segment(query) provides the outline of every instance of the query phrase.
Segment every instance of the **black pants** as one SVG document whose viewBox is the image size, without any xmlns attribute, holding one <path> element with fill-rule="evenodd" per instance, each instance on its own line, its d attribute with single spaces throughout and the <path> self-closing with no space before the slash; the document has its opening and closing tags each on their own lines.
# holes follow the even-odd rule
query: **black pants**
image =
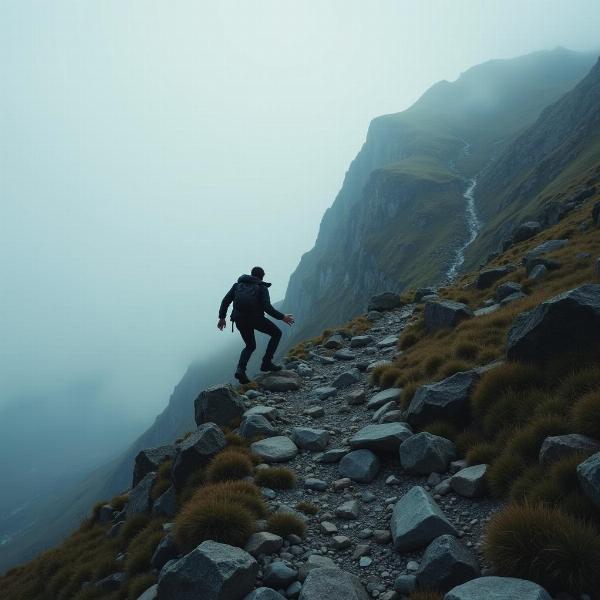
<svg viewBox="0 0 600 600">
<path fill-rule="evenodd" d="M 245 371 L 248 362 L 252 354 L 256 348 L 255 330 L 270 336 L 263 360 L 272 360 L 281 338 L 282 334 L 281 330 L 271 321 L 263 316 L 247 319 L 235 321 L 237 328 L 246 344 L 240 355 L 238 367 Z"/>
</svg>

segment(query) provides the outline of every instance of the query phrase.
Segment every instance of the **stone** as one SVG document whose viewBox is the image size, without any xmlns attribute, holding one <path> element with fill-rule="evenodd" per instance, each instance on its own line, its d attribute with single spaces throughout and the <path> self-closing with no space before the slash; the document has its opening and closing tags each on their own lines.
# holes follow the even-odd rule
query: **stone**
<svg viewBox="0 0 600 600">
<path fill-rule="evenodd" d="M 215 385 L 201 392 L 194 402 L 196 424 L 199 426 L 205 423 L 211 422 L 221 426 L 230 426 L 232 422 L 239 421 L 245 412 L 245 407 L 242 397 L 234 391 L 230 385 Z"/>
<path fill-rule="evenodd" d="M 541 465 L 547 466 L 564 458 L 575 453 L 582 453 L 591 454 L 600 451 L 600 441 L 581 434 L 565 434 L 567 435 L 551 436 L 546 438 L 542 444 L 539 454 L 539 461 Z"/>
<path fill-rule="evenodd" d="M 342 348 L 344 345 L 344 340 L 342 336 L 337 334 L 331 336 L 323 343 L 323 347 L 330 349 L 336 350 Z"/>
<path fill-rule="evenodd" d="M 316 554 L 311 554 L 300 568 L 299 571 L 298 578 L 300 581 L 304 581 L 311 570 L 318 568 L 335 568 L 336 566 L 335 562 L 329 557 Z M 333 541 L 334 539 L 341 536 L 334 536 Z"/>
<path fill-rule="evenodd" d="M 445 438 L 426 432 L 421 432 L 410 437 L 400 445 L 399 452 L 401 466 L 407 471 L 411 473 L 428 475 L 433 472 L 440 473 L 446 472 L 450 463 L 456 456 L 456 449 L 453 442 Z"/>
<path fill-rule="evenodd" d="M 337 387 L 329 386 L 323 386 L 315 388 L 312 392 L 312 395 L 316 397 L 319 400 L 325 400 L 336 395 L 338 391 Z"/>
<path fill-rule="evenodd" d="M 244 550 L 253 556 L 257 557 L 262 554 L 273 554 L 279 552 L 283 545 L 283 538 L 275 534 L 264 531 L 252 534 L 246 543 Z"/>
<path fill-rule="evenodd" d="M 158 597 L 162 600 L 196 600 L 200 597 L 204 600 L 240 600 L 253 590 L 258 570 L 258 564 L 253 557 L 242 549 L 208 540 L 202 543 L 180 559 L 166 564 L 160 572 L 158 583 Z"/>
<path fill-rule="evenodd" d="M 304 488 L 311 489 L 317 491 L 323 491 L 327 490 L 328 486 L 327 482 L 323 480 L 315 478 L 307 478 L 304 482 Z"/>
<path fill-rule="evenodd" d="M 385 348 L 394 347 L 397 345 L 399 339 L 398 336 L 392 335 L 386 337 L 378 342 L 377 342 L 376 346 L 381 349 Z"/>
<path fill-rule="evenodd" d="M 340 461 L 343 457 L 352 450 L 348 447 L 343 447 L 339 448 L 335 448 L 327 450 L 319 457 L 318 457 L 317 461 L 321 463 L 336 463 Z"/>
<path fill-rule="evenodd" d="M 176 488 L 179 491 L 191 473 L 195 472 L 198 468 L 205 465 L 218 453 L 226 447 L 227 443 L 225 437 L 221 429 L 215 423 L 206 423 L 199 426 L 196 431 L 191 434 L 180 443 L 173 460 L 171 475 Z"/>
<path fill-rule="evenodd" d="M 314 419 L 322 417 L 325 415 L 325 411 L 323 407 L 321 406 L 313 406 L 308 408 L 303 411 L 303 414 L 310 417 Z"/>
<path fill-rule="evenodd" d="M 453 491 L 464 497 L 473 498 L 483 496 L 487 491 L 486 476 L 487 468 L 487 464 L 480 464 L 471 466 L 461 470 L 451 477 L 450 481 L 450 485 Z"/>
<path fill-rule="evenodd" d="M 360 557 L 359 564 L 359 565 L 362 569 L 371 565 L 373 561 L 371 557 L 367 556 Z"/>
<path fill-rule="evenodd" d="M 276 591 L 270 588 L 266 587 L 261 587 L 256 589 L 244 598 L 244 600 L 285 600 L 285 596 L 283 596 Z"/>
<path fill-rule="evenodd" d="M 251 451 L 267 463 L 276 463 L 289 461 L 296 456 L 298 452 L 298 448 L 290 438 L 286 436 L 277 436 L 258 441 L 251 444 Z"/>
<path fill-rule="evenodd" d="M 297 579 L 298 571 L 290 567 L 282 561 L 274 561 L 265 568 L 263 576 L 263 582 L 266 586 L 277 589 L 286 587 L 295 580 Z"/>
<path fill-rule="evenodd" d="M 527 295 L 521 292 L 517 292 L 512 294 L 511 294 L 502 299 L 500 303 L 501 306 L 505 306 L 515 301 L 523 299 L 527 297 Z"/>
<path fill-rule="evenodd" d="M 367 318 L 371 321 L 376 321 L 380 320 L 383 316 L 381 312 L 379 311 L 372 310 L 367 313 Z"/>
<path fill-rule="evenodd" d="M 365 403 L 366 399 L 366 395 L 363 389 L 355 390 L 349 392 L 346 396 L 346 401 L 348 405 L 359 405 Z"/>
<path fill-rule="evenodd" d="M 394 590 L 401 594 L 408 595 L 416 589 L 416 575 L 398 575 L 394 582 Z"/>
<path fill-rule="evenodd" d="M 349 548 L 352 544 L 350 537 L 337 535 L 332 537 L 332 547 L 337 550 L 341 550 Z"/>
<path fill-rule="evenodd" d="M 515 266 L 510 264 L 497 267 L 488 268 L 480 271 L 475 282 L 475 287 L 481 290 L 489 287 L 498 280 L 515 270 Z"/>
<path fill-rule="evenodd" d="M 245 411 L 242 418 L 247 418 L 254 415 L 259 415 L 264 417 L 270 421 L 273 421 L 277 419 L 279 415 L 279 411 L 276 407 L 272 406 L 261 405 L 257 405 Z"/>
<path fill-rule="evenodd" d="M 322 530 L 324 534 L 330 535 L 334 534 L 338 532 L 338 530 L 337 526 L 333 523 L 329 521 L 322 521 L 320 524 Z"/>
<path fill-rule="evenodd" d="M 263 396 L 263 395 L 260 391 L 251 389 L 245 392 L 245 396 L 249 399 L 252 400 Z"/>
<path fill-rule="evenodd" d="M 446 534 L 433 540 L 426 549 L 416 574 L 417 583 L 420 588 L 433 588 L 445 592 L 480 575 L 480 568 L 476 556 L 454 536 Z"/>
<path fill-rule="evenodd" d="M 119 590 L 126 581 L 127 577 L 126 573 L 121 572 L 117 572 L 107 576 L 93 584 L 95 587 L 107 592 L 111 592 Z"/>
<path fill-rule="evenodd" d="M 117 522 L 109 529 L 109 530 L 106 535 L 110 538 L 116 538 L 119 534 L 126 521 L 125 520 L 121 520 Z"/>
<path fill-rule="evenodd" d="M 343 372 L 335 378 L 331 385 L 337 389 L 343 389 L 348 387 L 361 380 L 361 375 L 359 369 L 351 369 Z"/>
<path fill-rule="evenodd" d="M 298 581 L 293 581 L 288 587 L 285 592 L 286 598 L 294 599 L 298 598 L 302 587 L 301 583 Z"/>
<path fill-rule="evenodd" d="M 299 596 L 299 600 L 369 600 L 369 596 L 360 581 L 355 575 L 337 568 L 316 568 L 309 571 Z"/>
<path fill-rule="evenodd" d="M 360 506 L 357 500 L 350 500 L 341 504 L 335 511 L 336 516 L 342 519 L 351 520 L 357 519 L 360 513 Z"/>
<path fill-rule="evenodd" d="M 415 292 L 413 300 L 416 304 L 422 301 L 424 297 L 434 295 L 438 294 L 437 293 L 436 289 L 432 288 L 418 288 Z"/>
<path fill-rule="evenodd" d="M 474 313 L 475 317 L 480 317 L 497 311 L 501 306 L 500 304 L 492 304 L 492 305 L 475 310 Z"/>
<path fill-rule="evenodd" d="M 507 355 L 510 360 L 543 364 L 560 355 L 596 349 L 600 333 L 600 284 L 586 284 L 577 288 L 558 295 L 543 302 L 532 310 L 518 315 L 513 322 L 508 334 Z"/>
<path fill-rule="evenodd" d="M 406 423 L 397 423 L 375 424 L 367 425 L 350 437 L 348 442 L 351 448 L 356 449 L 368 449 L 377 452 L 391 454 L 397 452 L 400 444 L 412 435 L 412 431 Z"/>
<path fill-rule="evenodd" d="M 370 554 L 370 546 L 367 544 L 358 544 L 352 554 L 351 559 L 356 560 L 361 557 Z M 369 536 L 372 535 L 372 531 L 369 530 Z"/>
<path fill-rule="evenodd" d="M 157 591 L 158 587 L 156 583 L 143 592 L 138 598 L 137 600 L 157 600 L 158 596 L 157 595 Z"/>
<path fill-rule="evenodd" d="M 367 449 L 360 449 L 349 452 L 341 459 L 338 465 L 338 470 L 341 475 L 359 483 L 369 483 L 375 479 L 380 468 L 380 462 L 377 456 L 371 451 Z"/>
<path fill-rule="evenodd" d="M 402 388 L 389 388 L 379 392 L 369 399 L 367 403 L 367 409 L 377 409 L 391 401 L 395 402 L 399 401 L 402 395 Z"/>
<path fill-rule="evenodd" d="M 372 417 L 372 421 L 376 423 L 381 423 L 384 421 L 384 417 L 398 406 L 394 400 L 385 404 L 379 408 L 375 411 Z"/>
<path fill-rule="evenodd" d="M 537 266 L 544 266 L 546 271 L 551 271 L 559 269 L 562 266 L 560 262 L 553 259 L 539 257 L 530 259 L 525 265 L 527 275 L 530 279 L 533 271 Z"/>
<path fill-rule="evenodd" d="M 378 419 L 378 422 L 383 423 L 401 422 L 404 421 L 404 411 L 400 410 L 389 410 L 381 417 L 383 418 Z"/>
<path fill-rule="evenodd" d="M 522 292 L 522 288 L 521 284 L 514 282 L 505 282 L 497 287 L 495 291 L 495 298 L 497 302 L 500 302 L 507 297 L 513 294 Z"/>
<path fill-rule="evenodd" d="M 152 556 L 150 563 L 153 568 L 159 570 L 169 561 L 177 558 L 178 554 L 179 554 L 178 549 L 171 535 L 167 534 L 158 544 Z"/>
<path fill-rule="evenodd" d="M 439 300 L 435 301 L 428 301 L 425 305 L 424 316 L 425 328 L 430 332 L 445 328 L 453 328 L 462 321 L 473 317 L 474 315 L 470 308 L 465 304 L 448 300 Z"/>
<path fill-rule="evenodd" d="M 106 505 L 101 506 L 98 512 L 97 518 L 97 522 L 102 525 L 108 524 L 108 523 L 112 522 L 115 511 L 113 507 L 109 504 L 104 504 Z"/>
<path fill-rule="evenodd" d="M 134 466 L 132 487 L 135 487 L 148 473 L 157 471 L 161 463 L 172 458 L 175 454 L 176 449 L 174 445 L 164 445 L 158 447 L 141 450 L 136 456 Z"/>
<path fill-rule="evenodd" d="M 392 539 L 391 532 L 388 530 L 375 530 L 373 533 L 373 540 L 377 543 L 383 545 L 390 543 Z"/>
<path fill-rule="evenodd" d="M 592 211 L 592 220 L 595 226 L 600 226 L 600 201 L 594 204 Z"/>
<path fill-rule="evenodd" d="M 458 532 L 448 520 L 440 508 L 430 495 L 420 486 L 414 486 L 398 500 L 394 507 L 390 524 L 394 547 L 399 552 L 417 550 L 426 546 L 441 535 L 447 534 L 458 536 Z"/>
<path fill-rule="evenodd" d="M 375 310 L 380 312 L 392 310 L 402 306 L 402 302 L 399 294 L 388 291 L 372 296 L 367 307 L 369 311 Z"/>
<path fill-rule="evenodd" d="M 177 511 L 177 498 L 175 486 L 173 484 L 155 500 L 152 507 L 153 514 L 169 518 L 173 518 Z"/>
<path fill-rule="evenodd" d="M 128 498 L 126 509 L 126 516 L 128 518 L 136 514 L 149 512 L 152 504 L 151 490 L 156 480 L 157 476 L 155 472 L 149 472 L 130 492 Z"/>
<path fill-rule="evenodd" d="M 278 371 L 280 372 L 267 373 L 259 375 L 254 379 L 264 390 L 274 392 L 283 392 L 294 391 L 300 389 L 301 379 L 297 373 L 293 371 Z"/>
<path fill-rule="evenodd" d="M 551 596 L 539 585 L 530 581 L 514 578 L 490 576 L 473 579 L 456 587 L 451 590 L 444 596 L 444 600 L 551 600 Z"/>
<path fill-rule="evenodd" d="M 600 452 L 593 455 L 578 465 L 577 470 L 577 475 L 580 486 L 589 499 L 600 509 Z"/>
<path fill-rule="evenodd" d="M 240 425 L 239 432 L 240 436 L 247 439 L 250 439 L 258 437 L 274 437 L 278 432 L 267 418 L 259 414 L 253 414 L 243 419 Z"/>
<path fill-rule="evenodd" d="M 373 337 L 369 335 L 359 335 L 357 336 L 353 336 L 350 341 L 350 347 L 353 348 L 365 347 L 372 343 Z"/>
<path fill-rule="evenodd" d="M 380 368 L 389 367 L 393 365 L 393 362 L 389 360 L 385 359 L 381 359 L 370 363 L 369 364 L 366 369 L 367 373 L 370 373 L 376 369 Z"/>
<path fill-rule="evenodd" d="M 519 226 L 513 231 L 512 238 L 515 243 L 521 242 L 531 238 L 538 234 L 541 231 L 542 227 L 540 223 L 536 221 L 531 221 L 523 223 Z"/>
<path fill-rule="evenodd" d="M 293 427 L 291 435 L 293 441 L 299 448 L 311 451 L 323 451 L 326 447 L 329 441 L 330 434 L 327 430 L 304 427 Z"/>
<path fill-rule="evenodd" d="M 305 378 L 309 378 L 313 376 L 314 374 L 314 370 L 308 365 L 304 363 L 300 363 L 297 368 L 297 372 L 301 377 Z"/>
<path fill-rule="evenodd" d="M 538 258 L 547 254 L 553 252 L 562 248 L 570 242 L 566 239 L 560 239 L 558 240 L 550 240 L 543 243 L 539 245 L 525 255 L 523 262 L 525 266 L 533 259 Z"/>
<path fill-rule="evenodd" d="M 354 353 L 347 349 L 343 348 L 343 349 L 338 350 L 334 353 L 333 358 L 337 360 L 344 361 L 350 361 L 355 360 L 356 356 Z"/>
<path fill-rule="evenodd" d="M 420 426 L 439 419 L 444 420 L 462 415 L 468 406 L 471 392 L 480 377 L 479 373 L 475 370 L 457 373 L 439 382 L 420 386 L 416 391 L 407 410 L 407 420 L 413 426 Z"/>
</svg>

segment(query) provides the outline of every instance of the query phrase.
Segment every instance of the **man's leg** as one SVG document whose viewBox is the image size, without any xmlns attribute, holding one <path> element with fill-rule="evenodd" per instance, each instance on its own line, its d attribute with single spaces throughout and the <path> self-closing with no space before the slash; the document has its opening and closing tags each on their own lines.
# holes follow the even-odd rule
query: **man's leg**
<svg viewBox="0 0 600 600">
<path fill-rule="evenodd" d="M 270 337 L 263 359 L 263 364 L 270 364 L 281 339 L 282 333 L 280 329 L 273 322 L 263 316 L 262 318 L 256 320 L 253 328 L 262 333 L 269 335 Z"/>
<path fill-rule="evenodd" d="M 236 325 L 245 344 L 245 346 L 241 352 L 238 364 L 238 371 L 241 371 L 245 373 L 249 359 L 256 348 L 256 342 L 254 333 L 254 329 L 251 323 L 237 322 Z"/>
</svg>

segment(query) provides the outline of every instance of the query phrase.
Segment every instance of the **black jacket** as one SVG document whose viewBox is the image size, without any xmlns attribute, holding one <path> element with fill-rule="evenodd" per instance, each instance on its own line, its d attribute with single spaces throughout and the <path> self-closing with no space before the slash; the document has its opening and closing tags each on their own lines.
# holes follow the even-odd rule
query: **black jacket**
<svg viewBox="0 0 600 600">
<path fill-rule="evenodd" d="M 237 321 L 264 316 L 265 312 L 274 318 L 282 321 L 285 315 L 276 309 L 271 305 L 269 291 L 270 283 L 265 282 L 260 279 L 250 275 L 242 275 L 225 296 L 221 303 L 219 311 L 219 319 L 225 319 L 229 305 L 234 301 L 237 283 L 254 284 L 258 286 L 259 294 L 259 299 L 261 308 L 255 314 L 239 314 L 234 307 L 230 318 L 231 321 Z"/>
</svg>

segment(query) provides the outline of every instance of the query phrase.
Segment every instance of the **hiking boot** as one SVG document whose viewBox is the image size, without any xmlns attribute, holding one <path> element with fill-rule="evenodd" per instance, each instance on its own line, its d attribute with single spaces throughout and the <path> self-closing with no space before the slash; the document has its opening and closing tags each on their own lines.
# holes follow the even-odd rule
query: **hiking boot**
<svg viewBox="0 0 600 600">
<path fill-rule="evenodd" d="M 247 376 L 245 370 L 240 367 L 238 367 L 234 375 L 234 377 L 238 380 L 240 384 L 246 384 L 250 382 L 250 380 Z"/>
<path fill-rule="evenodd" d="M 269 359 L 263 359 L 262 363 L 261 364 L 260 370 L 264 372 L 272 372 L 281 371 L 283 367 L 280 365 L 275 364 Z"/>
</svg>

